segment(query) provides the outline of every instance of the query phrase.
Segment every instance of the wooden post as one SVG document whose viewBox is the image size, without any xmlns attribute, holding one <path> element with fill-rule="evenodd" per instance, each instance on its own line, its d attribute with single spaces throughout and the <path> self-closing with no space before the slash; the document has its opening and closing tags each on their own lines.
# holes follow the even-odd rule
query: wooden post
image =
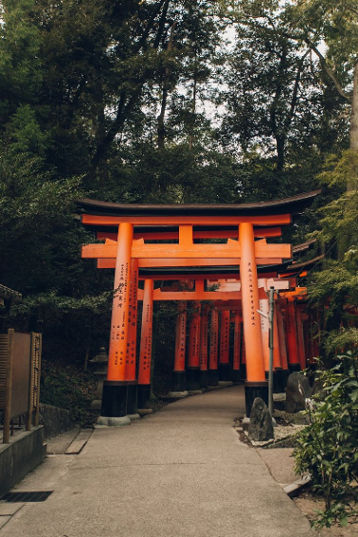
<svg viewBox="0 0 358 537">
<path fill-rule="evenodd" d="M 261 397 L 268 403 L 268 387 L 265 378 L 265 371 L 260 322 L 259 309 L 259 299 L 258 284 L 253 226 L 251 223 L 242 223 L 239 227 L 239 238 L 241 253 L 240 274 L 242 289 L 242 303 L 244 334 L 246 353 L 246 364 L 247 378 L 245 386 L 246 406 L 246 415 L 250 415 L 252 404 L 255 397 Z"/>
<path fill-rule="evenodd" d="M 262 338 L 263 352 L 264 357 L 265 373 L 268 377 L 269 365 L 269 351 L 270 353 L 269 344 L 269 302 L 268 298 L 263 298 L 259 300 L 259 308 L 262 313 L 260 316 L 260 322 Z"/>
<path fill-rule="evenodd" d="M 221 380 L 226 381 L 231 380 L 230 353 L 230 310 L 225 310 L 221 312 L 220 335 L 220 342 L 219 365 L 219 375 Z"/>
<path fill-rule="evenodd" d="M 129 324 L 128 320 L 129 314 L 130 278 L 130 269 L 131 253 L 133 234 L 133 225 L 128 223 L 121 223 L 119 226 L 118 237 L 118 243 L 114 282 L 114 292 L 112 310 L 107 381 L 104 382 L 102 405 L 102 415 L 112 417 L 127 415 L 127 385 L 126 378 L 127 370 L 126 366 L 127 354 L 127 347 Z"/>
<path fill-rule="evenodd" d="M 288 362 L 287 355 L 286 340 L 285 331 L 280 301 L 277 300 L 275 312 L 276 310 L 277 319 L 278 333 L 280 348 L 280 352 L 282 372 L 282 384 L 281 386 L 283 392 L 286 386 L 288 374 Z"/>
<path fill-rule="evenodd" d="M 305 369 L 306 367 L 305 339 L 304 336 L 303 325 L 302 314 L 300 306 L 296 304 L 296 314 L 297 332 L 298 346 L 298 350 L 299 362 L 301 370 Z"/>
<path fill-rule="evenodd" d="M 297 327 L 296 322 L 295 306 L 294 299 L 288 299 L 286 307 L 286 333 L 287 339 L 288 361 L 289 368 L 290 372 L 299 371 L 300 369 L 300 363 L 298 351 Z"/>
<path fill-rule="evenodd" d="M 130 270 L 130 288 L 129 303 L 128 322 L 129 324 L 128 331 L 126 365 L 127 397 L 127 410 L 128 414 L 134 414 L 137 409 L 137 391 L 136 368 L 137 340 L 137 305 L 138 283 L 138 259 L 131 259 Z"/>
<path fill-rule="evenodd" d="M 237 311 L 234 316 L 234 333 L 233 356 L 233 382 L 240 382 L 240 369 L 241 347 L 241 316 Z"/>
<path fill-rule="evenodd" d="M 205 388 L 208 384 L 208 312 L 207 307 L 203 307 L 202 312 L 200 324 L 200 386 Z"/>
<path fill-rule="evenodd" d="M 178 392 L 184 391 L 186 387 L 185 370 L 186 329 L 187 317 L 186 302 L 179 302 L 178 310 L 179 310 L 176 322 L 175 354 L 173 378 L 173 391 Z"/>
<path fill-rule="evenodd" d="M 12 381 L 13 359 L 13 342 L 15 333 L 14 329 L 9 329 L 7 334 L 4 335 L 1 339 L 1 356 L 4 367 L 5 377 L 4 408 L 4 420 L 3 439 L 3 443 L 9 443 L 10 435 L 11 411 L 12 389 Z"/>
<path fill-rule="evenodd" d="M 218 311 L 214 308 L 211 312 L 210 333 L 209 356 L 209 385 L 217 385 L 218 381 L 218 330 L 219 326 L 218 325 L 219 321 L 218 316 Z"/>
<path fill-rule="evenodd" d="M 144 408 L 150 396 L 151 374 L 152 342 L 153 318 L 153 292 L 154 282 L 150 279 L 146 279 L 144 285 L 144 290 L 142 316 L 141 331 L 139 364 L 138 385 L 138 408 Z"/>
<path fill-rule="evenodd" d="M 201 309 L 200 302 L 196 302 L 194 308 L 194 310 L 191 317 L 189 325 L 189 337 L 188 360 L 187 381 L 189 390 L 195 390 L 200 389 L 200 311 Z"/>
<path fill-rule="evenodd" d="M 284 376 L 282 364 L 281 353 L 281 347 L 278 328 L 277 305 L 277 301 L 275 298 L 274 303 L 273 330 L 273 338 L 274 343 L 273 354 L 274 381 L 274 393 L 281 393 L 284 389 Z"/>
</svg>

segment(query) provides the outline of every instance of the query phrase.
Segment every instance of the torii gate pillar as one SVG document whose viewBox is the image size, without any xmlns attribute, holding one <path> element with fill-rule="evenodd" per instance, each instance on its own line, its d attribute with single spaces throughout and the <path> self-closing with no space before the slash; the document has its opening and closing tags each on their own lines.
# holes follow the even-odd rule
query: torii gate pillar
<svg viewBox="0 0 358 537">
<path fill-rule="evenodd" d="M 230 310 L 223 310 L 221 313 L 220 347 L 219 360 L 219 372 L 220 380 L 225 381 L 230 381 L 232 378 L 232 369 L 230 363 Z"/>
<path fill-rule="evenodd" d="M 295 304 L 293 299 L 288 299 L 286 308 L 287 344 L 288 353 L 289 371 L 291 372 L 300 371 L 300 366 L 298 352 L 298 345 L 297 330 L 296 321 Z"/>
<path fill-rule="evenodd" d="M 234 318 L 234 333 L 233 356 L 233 381 L 236 383 L 240 383 L 241 378 L 240 375 L 240 370 L 241 348 L 241 317 L 239 313 L 235 313 Z"/>
<path fill-rule="evenodd" d="M 205 389 L 208 385 L 208 311 L 207 307 L 203 306 L 201 314 L 200 331 L 200 386 Z"/>
<path fill-rule="evenodd" d="M 186 353 L 186 327 L 187 319 L 186 302 L 179 302 L 179 309 L 176 321 L 175 355 L 174 363 L 173 382 L 173 392 L 181 392 L 185 391 L 186 387 L 185 359 Z"/>
<path fill-rule="evenodd" d="M 114 291 L 111 324 L 107 380 L 104 382 L 101 415 L 109 417 L 121 417 L 127 414 L 127 362 L 128 325 L 130 294 L 130 270 L 131 252 L 133 236 L 133 225 L 128 223 L 120 223 L 118 233 L 118 245 L 115 270 L 114 285 Z"/>
<path fill-rule="evenodd" d="M 200 389 L 200 342 L 201 306 L 200 302 L 194 303 L 194 310 L 191 317 L 189 325 L 189 343 L 188 356 L 187 379 L 188 390 L 195 390 Z"/>
<path fill-rule="evenodd" d="M 218 334 L 219 324 L 218 311 L 214 308 L 211 312 L 210 334 L 209 357 L 209 364 L 208 381 L 209 385 L 214 386 L 218 384 Z"/>
<path fill-rule="evenodd" d="M 268 386 L 265 376 L 265 372 L 261 330 L 260 317 L 258 312 L 259 308 L 259 297 L 257 271 L 255 253 L 255 245 L 253 227 L 252 223 L 242 223 L 239 227 L 239 239 L 241 247 L 241 254 L 240 273 L 242 288 L 242 308 L 246 357 L 246 363 L 247 379 L 245 384 L 246 414 L 249 418 L 254 398 L 261 397 L 267 404 L 268 400 Z"/>
<path fill-rule="evenodd" d="M 142 409 L 144 408 L 150 397 L 151 387 L 151 371 L 152 349 L 153 312 L 153 292 L 154 282 L 150 279 L 146 279 L 144 285 L 144 290 L 142 316 L 140 347 L 139 365 L 138 380 L 138 407 Z"/>
</svg>

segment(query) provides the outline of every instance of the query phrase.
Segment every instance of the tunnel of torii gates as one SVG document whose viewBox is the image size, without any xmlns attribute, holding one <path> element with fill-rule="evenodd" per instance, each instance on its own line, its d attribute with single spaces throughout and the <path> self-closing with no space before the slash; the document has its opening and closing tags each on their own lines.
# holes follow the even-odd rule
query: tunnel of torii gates
<svg viewBox="0 0 358 537">
<path fill-rule="evenodd" d="M 151 375 L 153 301 L 174 301 L 178 303 L 173 379 L 173 384 L 168 388 L 175 392 L 216 385 L 219 380 L 245 381 L 246 413 L 248 417 L 255 396 L 268 400 L 268 385 L 267 380 L 269 364 L 268 319 L 259 312 L 269 313 L 267 289 L 275 287 L 274 346 L 274 372 L 276 391 L 283 389 L 288 372 L 304 368 L 307 360 L 317 352 L 304 327 L 307 316 L 305 309 L 306 288 L 296 286 L 296 277 L 303 268 L 292 264 L 292 245 L 277 242 L 267 243 L 268 238 L 281 236 L 282 226 L 291 224 L 293 216 L 302 212 L 320 192 L 314 191 L 278 201 L 223 205 L 146 205 L 110 203 L 87 199 L 78 201 L 82 222 L 96 232 L 96 238 L 105 241 L 82 246 L 82 257 L 96 259 L 98 269 L 114 269 L 114 285 L 107 379 L 104 383 L 101 414 L 110 418 L 135 413 L 137 408 L 144 408 L 150 395 Z M 137 301 L 143 301 L 139 351 L 137 357 Z M 144 289 L 139 288 L 139 280 L 144 280 Z M 230 346 L 230 333 L 234 342 Z"/>
</svg>

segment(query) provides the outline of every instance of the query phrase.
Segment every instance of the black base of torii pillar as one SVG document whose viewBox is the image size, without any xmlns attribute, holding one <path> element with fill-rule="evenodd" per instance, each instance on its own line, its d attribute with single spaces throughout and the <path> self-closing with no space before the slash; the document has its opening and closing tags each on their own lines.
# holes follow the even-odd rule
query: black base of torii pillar
<svg viewBox="0 0 358 537">
<path fill-rule="evenodd" d="M 251 382 L 245 381 L 245 400 L 246 416 L 250 418 L 251 409 L 254 401 L 256 397 L 263 399 L 267 406 L 268 404 L 268 382 Z"/>
</svg>

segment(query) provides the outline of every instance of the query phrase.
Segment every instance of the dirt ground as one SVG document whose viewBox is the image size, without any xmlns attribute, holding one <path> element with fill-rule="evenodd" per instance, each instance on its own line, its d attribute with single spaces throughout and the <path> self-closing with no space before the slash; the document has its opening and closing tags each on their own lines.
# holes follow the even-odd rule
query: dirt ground
<svg viewBox="0 0 358 537">
<path fill-rule="evenodd" d="M 294 499 L 295 503 L 299 508 L 310 520 L 314 518 L 316 510 L 323 510 L 324 506 L 324 501 L 315 497 L 311 494 L 307 492 Z M 356 522 L 350 521 L 346 527 L 342 527 L 335 525 L 330 528 L 324 528 L 317 530 L 317 536 L 322 537 L 358 537 L 358 521 L 356 518 Z"/>
<path fill-rule="evenodd" d="M 299 479 L 294 472 L 294 460 L 292 456 L 293 448 L 275 448 L 269 449 L 255 448 L 267 466 L 271 474 L 278 483 L 283 487 Z M 316 497 L 308 490 L 303 492 L 293 500 L 299 509 L 306 515 L 309 520 L 312 520 L 315 516 L 316 511 L 324 509 L 324 501 Z M 342 527 L 335 525 L 330 528 L 316 529 L 317 537 L 358 537 L 358 517 L 355 521 L 351 520 L 346 527 Z"/>
</svg>

